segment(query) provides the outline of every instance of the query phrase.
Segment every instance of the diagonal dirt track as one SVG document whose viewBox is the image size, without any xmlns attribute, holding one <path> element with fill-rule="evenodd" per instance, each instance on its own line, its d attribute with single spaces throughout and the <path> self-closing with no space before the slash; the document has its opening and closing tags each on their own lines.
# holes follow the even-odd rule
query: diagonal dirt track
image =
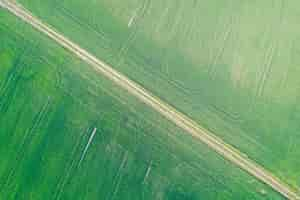
<svg viewBox="0 0 300 200">
<path fill-rule="evenodd" d="M 270 186 L 285 197 L 292 200 L 300 200 L 300 196 L 285 184 L 262 167 L 253 161 L 245 157 L 238 151 L 205 129 L 200 126 L 195 122 L 169 105 L 153 95 L 142 87 L 117 71 L 85 50 L 48 26 L 35 17 L 27 10 L 13 1 L 5 0 L 0 0 L 0 6 L 6 9 L 21 19 L 49 37 L 87 63 L 103 75 L 111 80 L 119 86 L 126 90 L 147 105 L 158 112 L 166 118 L 193 136 L 207 145 L 225 158 L 238 166 L 261 181 Z"/>
</svg>

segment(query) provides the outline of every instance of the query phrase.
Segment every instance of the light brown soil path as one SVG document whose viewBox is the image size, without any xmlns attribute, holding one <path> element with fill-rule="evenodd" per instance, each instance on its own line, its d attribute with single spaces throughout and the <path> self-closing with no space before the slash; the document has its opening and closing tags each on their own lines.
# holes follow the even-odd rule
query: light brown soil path
<svg viewBox="0 0 300 200">
<path fill-rule="evenodd" d="M 152 108 L 197 139 L 201 141 L 228 160 L 266 184 L 270 186 L 285 197 L 292 200 L 300 200 L 300 196 L 287 185 L 274 176 L 268 171 L 261 166 L 246 157 L 240 152 L 217 137 L 202 127 L 185 115 L 177 111 L 177 110 L 161 100 L 139 85 L 120 73 L 79 46 L 61 34 L 57 32 L 35 17 L 28 11 L 20 5 L 13 1 L 5 0 L 0 0 L 0 5 L 24 21 L 32 25 L 36 29 L 45 34 L 65 48 L 87 63 L 103 75 L 111 80 L 116 84 L 121 87 Z"/>
</svg>

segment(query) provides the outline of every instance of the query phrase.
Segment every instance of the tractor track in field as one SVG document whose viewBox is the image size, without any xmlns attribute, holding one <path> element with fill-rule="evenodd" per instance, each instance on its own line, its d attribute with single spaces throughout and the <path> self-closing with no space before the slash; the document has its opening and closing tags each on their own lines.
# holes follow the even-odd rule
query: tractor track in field
<svg viewBox="0 0 300 200">
<path fill-rule="evenodd" d="M 96 70 L 119 86 L 126 90 L 144 103 L 151 107 L 177 126 L 186 131 L 195 138 L 201 141 L 228 160 L 258 179 L 268 185 L 288 199 L 295 200 L 300 200 L 300 196 L 291 188 L 255 162 L 249 159 L 236 149 L 226 143 L 221 139 L 202 127 L 185 115 L 177 111 L 177 110 L 153 95 L 138 84 L 132 81 L 108 65 L 77 45 L 61 34 L 57 32 L 41 21 L 20 5 L 14 1 L 4 0 L 0 0 L 0 7 L 2 7 L 32 26 L 39 31 L 43 33 L 63 47 L 74 54 L 82 60 L 86 62 Z"/>
</svg>

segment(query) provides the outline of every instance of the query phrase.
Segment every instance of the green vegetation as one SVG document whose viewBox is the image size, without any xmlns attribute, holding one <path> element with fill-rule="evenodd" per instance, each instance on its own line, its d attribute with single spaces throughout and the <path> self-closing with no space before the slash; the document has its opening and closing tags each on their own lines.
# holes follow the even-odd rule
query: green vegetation
<svg viewBox="0 0 300 200">
<path fill-rule="evenodd" d="M 149 90 L 234 146 L 287 182 L 295 187 L 300 187 L 300 136 L 299 93 L 300 85 L 299 50 L 300 46 L 298 21 L 300 10 L 300 3 L 296 1 L 273 1 L 269 0 L 251 1 L 243 1 L 235 0 L 229 1 L 209 0 L 205 1 L 143 0 L 101 0 L 97 1 L 67 0 L 62 1 L 46 0 L 18 0 L 29 10 L 59 31 Z"/>
<path fill-rule="evenodd" d="M 171 124 L 156 113 L 98 74 L 89 66 L 77 59 L 55 43 L 5 11 L 1 9 L 0 14 L 0 173 L 0 199 L 10 200 L 47 199 L 90 199 L 151 200 L 155 199 L 186 200 L 203 199 L 207 200 L 260 199 L 283 199 L 279 195 L 227 161 Z"/>
</svg>

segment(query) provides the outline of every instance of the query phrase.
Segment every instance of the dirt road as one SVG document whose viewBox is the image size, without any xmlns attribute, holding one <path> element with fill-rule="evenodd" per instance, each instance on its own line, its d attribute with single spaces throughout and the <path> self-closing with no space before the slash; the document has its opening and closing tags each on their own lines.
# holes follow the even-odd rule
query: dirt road
<svg viewBox="0 0 300 200">
<path fill-rule="evenodd" d="M 192 120 L 169 105 L 153 95 L 148 91 L 136 83 L 130 80 L 126 77 L 82 48 L 59 33 L 54 30 L 44 23 L 43 23 L 24 8 L 12 1 L 4 0 L 0 0 L 0 5 L 24 21 L 32 25 L 36 29 L 45 34 L 52 39 L 87 63 L 103 75 L 111 80 L 119 86 L 125 89 L 130 93 L 171 121 L 179 127 L 183 129 L 193 136 L 207 145 L 212 149 L 224 157 L 261 181 L 270 186 L 275 190 L 282 194 L 285 197 L 292 200 L 300 200 L 298 194 L 261 166 L 244 156 L 240 152 L 229 145 L 216 136 L 200 126 Z"/>
</svg>

